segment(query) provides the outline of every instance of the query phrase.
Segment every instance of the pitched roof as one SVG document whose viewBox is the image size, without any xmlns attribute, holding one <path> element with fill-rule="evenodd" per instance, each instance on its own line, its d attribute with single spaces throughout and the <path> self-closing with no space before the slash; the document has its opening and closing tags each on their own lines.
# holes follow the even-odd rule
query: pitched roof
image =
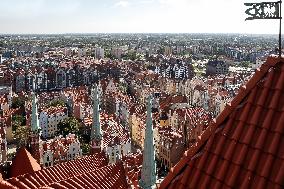
<svg viewBox="0 0 284 189">
<path fill-rule="evenodd" d="M 86 173 L 72 177 L 66 180 L 56 183 L 50 185 L 50 187 L 58 189 L 73 188 L 83 188 L 102 189 L 106 188 L 113 189 L 125 189 L 129 188 L 126 178 L 123 165 L 121 161 L 118 163 L 106 166 L 88 173 Z"/>
<path fill-rule="evenodd" d="M 255 74 L 246 85 L 241 88 L 239 93 L 234 99 L 214 121 L 210 125 L 196 145 L 186 151 L 182 158 L 162 182 L 160 188 L 253 188 L 283 188 L 284 184 L 284 152 L 283 148 L 284 144 L 284 58 L 269 57 L 266 62 Z"/>
<path fill-rule="evenodd" d="M 13 186 L 13 185 L 6 181 L 2 180 L 0 183 L 0 188 L 7 189 L 17 189 L 17 187 Z"/>
<path fill-rule="evenodd" d="M 24 147 L 21 147 L 17 152 L 16 156 L 15 157 L 12 162 L 12 165 L 10 169 L 10 175 L 11 177 L 15 177 L 28 173 L 32 173 L 32 172 L 40 170 L 41 168 L 39 164 L 37 162 L 31 155 Z"/>
<path fill-rule="evenodd" d="M 0 188 L 5 184 L 9 183 L 13 186 L 17 188 L 39 188 L 49 186 L 53 184 L 53 183 L 57 183 L 70 178 L 74 176 L 88 173 L 107 165 L 106 157 L 102 154 L 93 154 L 95 155 L 86 156 L 79 159 L 74 160 L 63 163 L 50 167 L 42 169 L 38 171 L 33 172 L 9 179 L 4 182 L 0 181 Z"/>
</svg>

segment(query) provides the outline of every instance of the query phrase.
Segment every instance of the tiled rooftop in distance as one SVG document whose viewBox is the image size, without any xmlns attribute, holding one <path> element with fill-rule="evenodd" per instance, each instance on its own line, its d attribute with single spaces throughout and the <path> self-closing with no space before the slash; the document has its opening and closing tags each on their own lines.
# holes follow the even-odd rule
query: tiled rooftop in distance
<svg viewBox="0 0 284 189">
<path fill-rule="evenodd" d="M 174 188 L 178 189 L 187 188 L 280 188 L 284 188 L 284 101 L 284 58 L 269 57 L 266 62 L 245 85 L 241 88 L 239 93 L 233 100 L 216 119 L 209 126 L 195 146 L 189 149 L 173 169 L 169 173 L 161 184 L 160 188 Z"/>
</svg>

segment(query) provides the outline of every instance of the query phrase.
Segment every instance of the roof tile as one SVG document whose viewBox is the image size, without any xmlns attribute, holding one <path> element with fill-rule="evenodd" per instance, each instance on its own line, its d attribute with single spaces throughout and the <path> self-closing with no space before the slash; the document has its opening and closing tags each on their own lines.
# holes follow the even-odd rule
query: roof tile
<svg viewBox="0 0 284 189">
<path fill-rule="evenodd" d="M 269 57 L 266 62 L 255 74 L 248 82 L 245 86 L 240 89 L 239 93 L 225 109 L 216 119 L 216 121 L 211 123 L 195 146 L 187 151 L 180 161 L 171 171 L 161 184 L 161 188 L 213 188 L 279 188 L 284 187 L 284 166 L 283 168 L 284 152 L 283 148 L 284 142 L 284 99 L 284 69 L 283 58 Z"/>
<path fill-rule="evenodd" d="M 94 155 L 82 157 L 81 159 L 78 159 L 59 164 L 52 167 L 45 168 L 41 170 L 14 177 L 6 181 L 19 188 L 39 188 L 57 183 L 75 176 L 76 175 L 80 175 L 88 173 L 97 170 L 97 169 L 107 165 L 106 157 L 102 154 L 94 154 Z M 78 186 L 84 184 L 79 181 L 76 182 Z M 60 187 L 56 185 L 56 187 Z M 1 187 L 1 181 L 0 184 Z"/>
<path fill-rule="evenodd" d="M 40 166 L 27 150 L 23 147 L 18 150 L 14 159 L 13 160 L 12 165 L 10 169 L 10 175 L 13 177 L 28 173 L 32 173 L 32 172 L 40 170 L 41 168 Z"/>
</svg>

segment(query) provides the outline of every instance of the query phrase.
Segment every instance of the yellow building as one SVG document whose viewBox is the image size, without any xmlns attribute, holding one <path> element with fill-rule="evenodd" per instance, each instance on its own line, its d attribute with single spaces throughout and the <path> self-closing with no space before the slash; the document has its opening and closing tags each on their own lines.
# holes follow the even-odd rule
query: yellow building
<svg viewBox="0 0 284 189">
<path fill-rule="evenodd" d="M 162 112 L 160 118 L 159 117 L 159 122 L 161 127 L 164 127 L 169 125 L 169 120 L 168 116 L 166 112 Z"/>
</svg>

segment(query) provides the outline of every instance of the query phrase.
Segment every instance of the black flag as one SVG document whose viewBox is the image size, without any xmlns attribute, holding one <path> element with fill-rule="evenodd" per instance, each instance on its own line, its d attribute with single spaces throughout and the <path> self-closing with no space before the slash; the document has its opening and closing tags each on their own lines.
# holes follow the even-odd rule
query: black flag
<svg viewBox="0 0 284 189">
<path fill-rule="evenodd" d="M 245 6 L 251 6 L 245 12 L 246 14 L 250 16 L 251 17 L 247 17 L 245 20 L 264 19 L 281 19 L 280 12 L 281 1 L 277 1 L 279 2 L 271 2 L 253 3 L 244 3 Z"/>
</svg>

